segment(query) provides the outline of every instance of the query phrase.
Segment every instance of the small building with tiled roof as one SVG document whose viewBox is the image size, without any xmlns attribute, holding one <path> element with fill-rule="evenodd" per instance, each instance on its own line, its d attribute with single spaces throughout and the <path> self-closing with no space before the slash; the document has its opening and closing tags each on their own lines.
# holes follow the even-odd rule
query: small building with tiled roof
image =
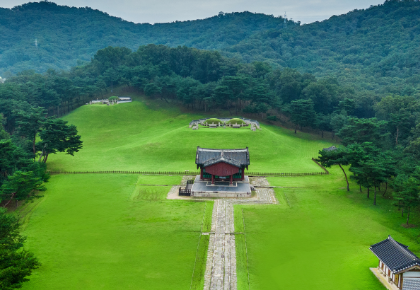
<svg viewBox="0 0 420 290">
<path fill-rule="evenodd" d="M 328 152 L 333 151 L 339 149 L 337 147 L 333 146 L 327 148 L 323 148 L 323 150 Z"/>
<path fill-rule="evenodd" d="M 209 149 L 197 147 L 196 160 L 197 169 L 200 168 L 200 180 L 211 180 L 212 185 L 216 181 L 225 181 L 229 180 L 231 184 L 235 181 L 244 181 L 244 172 L 250 164 L 249 153 L 248 148 L 242 149 Z"/>
<path fill-rule="evenodd" d="M 408 246 L 402 244 L 396 241 L 390 236 L 387 239 L 371 246 L 370 250 L 378 257 L 379 261 L 378 269 L 381 274 L 386 277 L 389 283 L 391 283 L 402 290 L 420 290 L 420 259 L 415 254 L 408 250 Z"/>
</svg>

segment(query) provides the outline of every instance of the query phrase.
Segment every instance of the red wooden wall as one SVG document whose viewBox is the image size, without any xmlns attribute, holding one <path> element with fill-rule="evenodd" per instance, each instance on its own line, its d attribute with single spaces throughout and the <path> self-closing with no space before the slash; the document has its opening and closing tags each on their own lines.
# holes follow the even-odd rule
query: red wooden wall
<svg viewBox="0 0 420 290">
<path fill-rule="evenodd" d="M 221 162 L 214 164 L 207 167 L 205 167 L 205 171 L 210 174 L 220 176 L 228 176 L 233 175 L 239 172 L 239 168 L 233 165 L 227 163 Z"/>
</svg>

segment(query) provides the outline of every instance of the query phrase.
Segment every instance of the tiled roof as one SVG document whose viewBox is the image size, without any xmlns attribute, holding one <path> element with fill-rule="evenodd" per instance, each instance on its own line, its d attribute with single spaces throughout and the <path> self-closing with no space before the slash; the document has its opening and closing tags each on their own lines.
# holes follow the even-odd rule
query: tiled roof
<svg viewBox="0 0 420 290">
<path fill-rule="evenodd" d="M 337 149 L 337 147 L 333 146 L 327 148 L 323 148 L 324 151 L 333 151 Z"/>
<path fill-rule="evenodd" d="M 420 278 L 404 278 L 403 282 L 403 286 L 402 290 L 419 290 L 420 288 Z"/>
<path fill-rule="evenodd" d="M 390 236 L 387 239 L 371 246 L 370 249 L 394 274 L 402 271 L 412 267 L 416 265 L 420 265 L 420 259 L 414 254 L 408 250 L 408 246 L 399 243 Z"/>
<path fill-rule="evenodd" d="M 240 119 L 249 123 L 256 123 L 259 128 L 260 125 L 258 121 L 245 118 L 238 118 Z M 217 118 L 220 120 L 225 123 L 234 118 L 236 118 L 238 117 L 229 117 L 227 118 Z M 197 122 L 206 121 L 208 118 L 205 119 L 193 120 L 190 122 L 190 126 L 191 125 Z"/>
<path fill-rule="evenodd" d="M 247 166 L 250 164 L 249 153 L 248 148 L 244 149 L 208 149 L 197 147 L 196 160 L 196 165 L 201 165 L 208 166 L 220 162 L 225 162 L 233 165 L 239 167 L 243 166 Z"/>
<path fill-rule="evenodd" d="M 241 167 L 241 163 L 236 160 L 231 158 L 221 157 L 217 157 L 219 158 L 214 158 L 210 159 L 205 162 L 204 162 L 203 166 L 206 167 L 220 162 L 224 162 L 235 166 L 237 167 Z"/>
</svg>

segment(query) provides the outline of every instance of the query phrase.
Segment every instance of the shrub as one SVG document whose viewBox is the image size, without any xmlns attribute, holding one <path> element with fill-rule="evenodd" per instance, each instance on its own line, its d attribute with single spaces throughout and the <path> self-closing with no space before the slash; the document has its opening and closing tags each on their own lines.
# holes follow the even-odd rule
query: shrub
<svg viewBox="0 0 420 290">
<path fill-rule="evenodd" d="M 228 124 L 234 124 L 236 123 L 241 125 L 247 123 L 241 119 L 237 118 L 233 118 L 226 123 Z"/>
<path fill-rule="evenodd" d="M 220 119 L 216 118 L 209 118 L 211 119 L 207 119 L 205 122 L 206 125 L 214 123 L 216 124 L 220 123 L 222 125 L 223 123 Z"/>
</svg>

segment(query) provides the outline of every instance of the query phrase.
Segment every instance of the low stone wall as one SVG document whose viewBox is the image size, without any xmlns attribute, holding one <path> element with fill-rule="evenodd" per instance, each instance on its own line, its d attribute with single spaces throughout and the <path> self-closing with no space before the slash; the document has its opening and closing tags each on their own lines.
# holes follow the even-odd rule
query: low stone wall
<svg viewBox="0 0 420 290">
<path fill-rule="evenodd" d="M 191 195 L 193 197 L 198 197 L 217 198 L 238 198 L 238 197 L 242 198 L 246 198 L 251 197 L 251 192 L 247 193 L 243 192 L 229 192 L 219 191 L 211 192 L 207 191 L 203 192 L 199 192 L 195 191 L 196 192 L 192 192 Z"/>
</svg>

